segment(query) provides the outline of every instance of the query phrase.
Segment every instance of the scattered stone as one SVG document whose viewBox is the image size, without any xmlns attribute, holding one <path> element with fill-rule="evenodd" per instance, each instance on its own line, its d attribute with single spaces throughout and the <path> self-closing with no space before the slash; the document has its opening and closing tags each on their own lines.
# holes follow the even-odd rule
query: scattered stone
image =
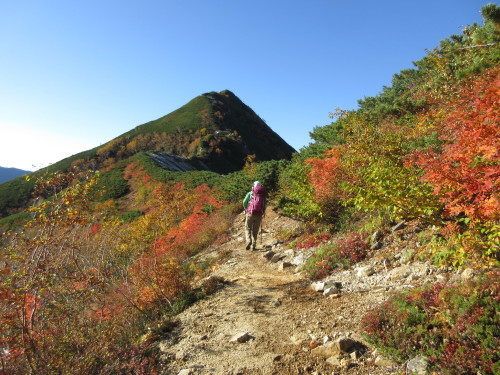
<svg viewBox="0 0 500 375">
<path fill-rule="evenodd" d="M 187 353 L 183 352 L 184 351 L 180 351 L 175 354 L 175 359 L 179 361 L 184 361 L 186 360 L 188 356 Z"/>
<path fill-rule="evenodd" d="M 380 367 L 393 367 L 398 365 L 393 361 L 385 358 L 381 356 L 377 356 L 374 362 L 375 364 L 376 365 Z"/>
<path fill-rule="evenodd" d="M 346 337 L 342 337 L 332 342 L 329 342 L 312 350 L 311 354 L 326 358 L 337 356 L 343 353 L 348 353 L 356 345 L 356 341 L 350 338 Z"/>
<path fill-rule="evenodd" d="M 334 295 L 338 295 L 340 291 L 335 287 L 330 287 L 332 288 L 325 289 L 323 293 L 324 296 L 326 297 Z"/>
<path fill-rule="evenodd" d="M 311 288 L 315 291 L 318 292 L 323 292 L 325 287 L 325 283 L 323 282 L 315 282 L 311 284 Z"/>
<path fill-rule="evenodd" d="M 314 349 L 318 347 L 321 344 L 316 340 L 314 339 L 310 341 L 309 346 L 310 349 Z"/>
<path fill-rule="evenodd" d="M 418 375 L 426 375 L 428 372 L 428 367 L 429 363 L 427 357 L 426 357 L 422 355 L 419 355 L 407 362 L 407 370 L 411 373 Z"/>
<path fill-rule="evenodd" d="M 460 276 L 463 281 L 471 280 L 475 275 L 474 270 L 470 268 L 465 268 L 467 269 L 464 269 Z"/>
<path fill-rule="evenodd" d="M 356 350 L 350 353 L 350 355 L 351 359 L 354 360 L 358 360 L 361 356 L 361 354 Z"/>
<path fill-rule="evenodd" d="M 293 266 L 292 263 L 288 262 L 283 262 L 278 266 L 278 270 L 283 271 L 285 269 L 289 268 Z"/>
<path fill-rule="evenodd" d="M 194 373 L 190 370 L 192 369 L 183 369 L 177 374 L 180 375 L 191 375 Z"/>
<path fill-rule="evenodd" d="M 361 267 L 357 269 L 357 274 L 358 278 L 364 277 L 368 277 L 374 274 L 375 272 L 373 268 L 374 267 L 368 266 L 364 267 Z"/>
<path fill-rule="evenodd" d="M 326 362 L 334 366 L 340 367 L 344 369 L 347 369 L 351 367 L 352 363 L 350 359 L 348 358 L 341 357 L 337 356 L 333 356 L 328 358 L 327 358 Z"/>
<path fill-rule="evenodd" d="M 276 355 L 273 359 L 274 362 L 278 362 L 282 360 L 283 356 L 281 355 Z"/>
<path fill-rule="evenodd" d="M 282 260 L 285 256 L 281 254 L 275 254 L 275 256 L 274 254 L 270 260 L 271 263 L 276 263 Z"/>
<path fill-rule="evenodd" d="M 402 229 L 406 227 L 405 221 L 402 221 L 400 222 L 391 228 L 391 231 L 394 232 Z"/>
<path fill-rule="evenodd" d="M 244 343 L 254 338 L 247 332 L 243 333 L 240 333 L 233 336 L 230 340 L 231 343 Z"/>
<path fill-rule="evenodd" d="M 326 362 L 334 366 L 336 366 L 340 367 L 341 365 L 341 361 L 342 357 L 334 356 L 333 356 L 326 359 Z"/>
<path fill-rule="evenodd" d="M 411 268 L 407 265 L 404 265 L 397 267 L 390 271 L 388 275 L 388 279 L 393 281 L 395 280 L 399 280 L 407 278 L 411 273 Z"/>
<path fill-rule="evenodd" d="M 306 261 L 305 257 L 302 255 L 298 255 L 294 257 L 291 262 L 293 265 L 298 266 L 304 265 Z"/>
<path fill-rule="evenodd" d="M 276 253 L 273 251 L 266 251 L 268 252 L 264 253 L 263 257 L 270 261 L 275 255 Z"/>
</svg>

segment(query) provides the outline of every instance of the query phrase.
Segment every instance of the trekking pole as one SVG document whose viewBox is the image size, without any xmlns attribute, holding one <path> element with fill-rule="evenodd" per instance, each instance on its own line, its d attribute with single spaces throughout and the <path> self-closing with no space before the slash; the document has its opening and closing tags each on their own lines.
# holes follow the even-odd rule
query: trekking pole
<svg viewBox="0 0 500 375">
<path fill-rule="evenodd" d="M 265 212 L 264 215 L 263 215 L 260 227 L 260 233 L 261 241 L 261 245 L 263 245 L 263 239 L 262 241 L 263 231 L 263 227 L 265 215 Z"/>
</svg>

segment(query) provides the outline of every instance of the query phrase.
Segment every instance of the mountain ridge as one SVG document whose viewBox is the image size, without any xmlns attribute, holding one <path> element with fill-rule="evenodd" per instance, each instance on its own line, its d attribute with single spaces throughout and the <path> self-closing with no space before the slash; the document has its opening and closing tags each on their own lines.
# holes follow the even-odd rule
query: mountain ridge
<svg viewBox="0 0 500 375">
<path fill-rule="evenodd" d="M 161 158 L 152 156 L 160 169 L 169 166 L 171 171 L 184 171 L 188 163 L 190 170 L 206 170 L 221 174 L 225 174 L 241 170 L 248 161 L 256 162 L 273 160 L 290 159 L 295 150 L 276 133 L 248 106 L 229 90 L 218 92 L 209 92 L 196 97 L 176 110 L 155 120 L 144 123 L 114 138 L 103 145 L 83 151 L 63 159 L 42 170 L 45 172 L 99 170 L 105 171 L 115 167 L 119 163 L 141 152 L 145 152 L 149 155 L 173 155 L 167 163 L 157 163 Z M 27 205 L 34 184 L 21 179 L 13 179 L 8 185 L 0 184 L 0 215 L 6 216 L 17 212 Z M 34 179 L 42 174 L 41 170 L 34 173 Z M 176 160 L 183 165 L 175 166 Z"/>
<path fill-rule="evenodd" d="M 17 168 L 0 167 L 0 184 L 21 176 L 31 173 L 31 171 L 25 170 L 24 170 Z"/>
</svg>

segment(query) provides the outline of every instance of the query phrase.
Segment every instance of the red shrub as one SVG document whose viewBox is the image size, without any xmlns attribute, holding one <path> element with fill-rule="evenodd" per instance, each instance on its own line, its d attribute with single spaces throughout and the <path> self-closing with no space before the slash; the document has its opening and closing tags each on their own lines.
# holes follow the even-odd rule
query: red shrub
<svg viewBox="0 0 500 375">
<path fill-rule="evenodd" d="M 351 232 L 342 239 L 337 242 L 337 247 L 338 251 L 342 257 L 348 259 L 351 263 L 356 263 L 361 261 L 366 258 L 369 247 L 369 243 L 366 239 L 366 234 L 358 232 Z"/>
<path fill-rule="evenodd" d="M 314 247 L 319 245 L 324 242 L 328 241 L 331 237 L 330 233 L 323 232 L 323 233 L 314 234 L 303 236 L 299 239 L 296 246 L 298 249 Z"/>
<path fill-rule="evenodd" d="M 417 164 L 425 170 L 424 180 L 432 184 L 435 193 L 441 197 L 448 215 L 465 214 L 471 219 L 486 220 L 494 220 L 498 218 L 500 211 L 500 204 L 495 194 L 500 185 L 500 151 L 500 101 L 499 90 L 500 84 L 499 69 L 494 69 L 488 73 L 484 74 L 474 81 L 462 84 L 460 98 L 454 102 L 447 104 L 449 111 L 447 115 L 440 119 L 436 126 L 445 144 L 441 153 L 430 151 L 416 153 Z"/>
</svg>

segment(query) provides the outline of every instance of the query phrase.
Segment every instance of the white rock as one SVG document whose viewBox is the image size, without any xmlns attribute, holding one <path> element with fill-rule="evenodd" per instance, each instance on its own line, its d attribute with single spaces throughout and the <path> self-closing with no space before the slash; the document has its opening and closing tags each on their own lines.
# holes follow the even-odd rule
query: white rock
<svg viewBox="0 0 500 375">
<path fill-rule="evenodd" d="M 180 375 L 191 375 L 194 373 L 190 370 L 192 369 L 183 369 L 177 374 Z"/>
<path fill-rule="evenodd" d="M 293 258 L 291 262 L 293 265 L 298 266 L 305 264 L 306 260 L 303 255 L 298 255 Z"/>
<path fill-rule="evenodd" d="M 407 365 L 407 369 L 410 373 L 418 375 L 426 375 L 429 363 L 427 358 L 423 355 L 419 355 L 408 361 Z"/>
<path fill-rule="evenodd" d="M 323 291 L 325 287 L 325 283 L 323 282 L 315 282 L 311 284 L 311 288 L 317 292 L 323 292 Z"/>
</svg>

